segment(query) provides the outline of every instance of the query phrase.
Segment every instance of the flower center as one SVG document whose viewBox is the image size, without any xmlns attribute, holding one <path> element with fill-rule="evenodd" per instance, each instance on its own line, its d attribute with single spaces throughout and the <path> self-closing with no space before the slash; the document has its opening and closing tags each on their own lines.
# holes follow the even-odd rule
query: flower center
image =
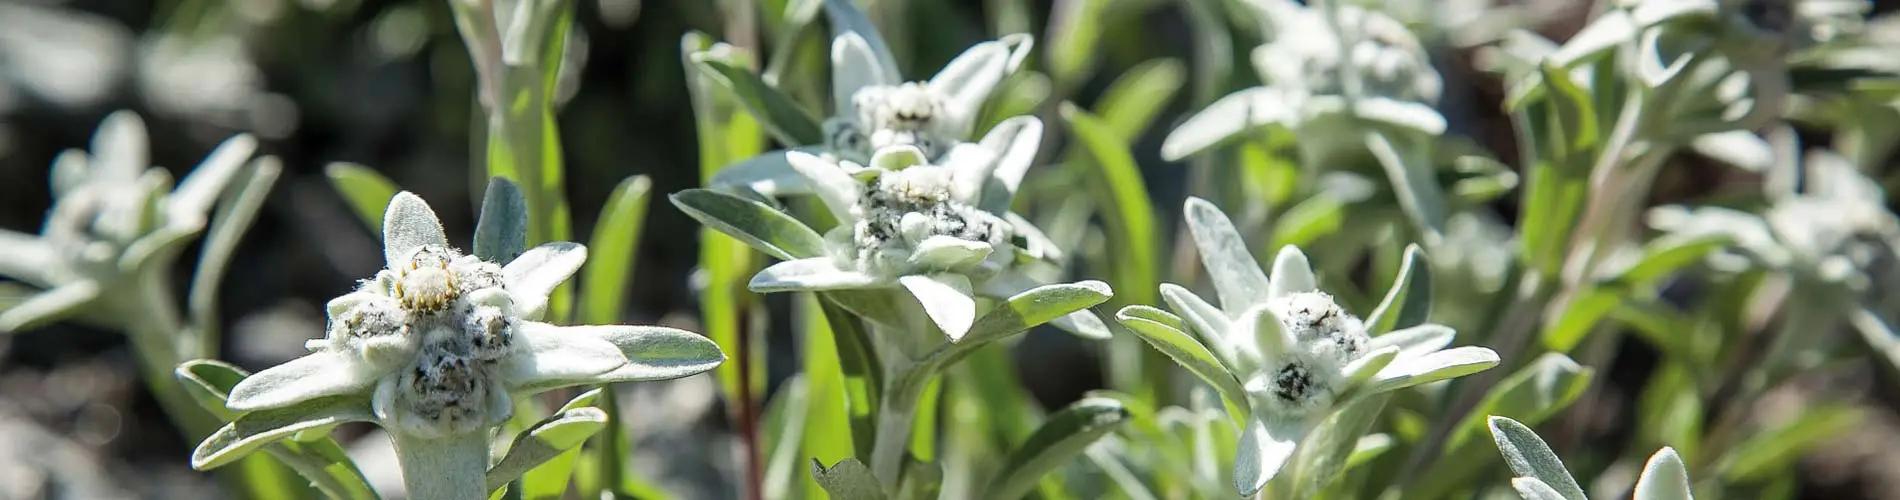
<svg viewBox="0 0 1900 500">
<path fill-rule="evenodd" d="M 1340 379 L 1337 368 L 1326 363 L 1308 359 L 1304 355 L 1296 354 L 1261 372 L 1246 386 L 1256 406 L 1265 411 L 1284 416 L 1303 417 L 1333 405 Z"/>
<path fill-rule="evenodd" d="M 1269 302 L 1268 306 L 1280 319 L 1284 328 L 1290 333 L 1304 350 L 1342 365 L 1364 354 L 1366 346 L 1370 339 L 1361 320 L 1351 315 L 1338 305 L 1330 295 L 1323 292 L 1313 291 L 1290 294 Z"/>
<path fill-rule="evenodd" d="M 439 313 L 460 296 L 455 273 L 450 272 L 449 265 L 456 257 L 451 249 L 425 247 L 417 250 L 407 267 L 400 270 L 394 284 L 394 294 L 405 310 L 418 313 Z"/>
<path fill-rule="evenodd" d="M 1007 222 L 987 212 L 956 200 L 951 195 L 950 169 L 937 166 L 919 166 L 884 174 L 867 184 L 856 209 L 859 219 L 854 228 L 860 263 L 873 265 L 884 256 L 903 258 L 908 256 L 908 251 L 932 236 L 948 236 L 964 240 L 999 245 L 1006 244 L 1013 232 Z"/>
<path fill-rule="evenodd" d="M 930 158 L 936 158 L 954 139 L 942 129 L 946 111 L 944 98 L 922 83 L 910 82 L 894 86 L 873 86 L 860 89 L 853 97 L 853 104 L 857 110 L 854 123 L 842 122 L 827 127 L 828 146 L 857 160 L 867 159 L 871 153 L 888 146 L 907 145 L 919 148 Z"/>
</svg>

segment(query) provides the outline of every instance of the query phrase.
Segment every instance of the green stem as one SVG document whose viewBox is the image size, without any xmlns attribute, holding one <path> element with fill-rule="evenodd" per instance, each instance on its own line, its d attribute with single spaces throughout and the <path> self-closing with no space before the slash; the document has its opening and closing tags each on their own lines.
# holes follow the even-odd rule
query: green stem
<svg viewBox="0 0 1900 500">
<path fill-rule="evenodd" d="M 423 438 L 400 432 L 391 433 L 403 474 L 404 482 L 409 498 L 420 500 L 458 500 L 487 498 L 485 477 L 488 465 L 489 441 L 484 430 L 436 439 Z"/>
<path fill-rule="evenodd" d="M 615 496 L 632 494 L 625 483 L 624 477 L 625 473 L 622 453 L 630 450 L 626 443 L 624 428 L 626 424 L 622 419 L 626 416 L 619 407 L 614 386 L 610 384 L 603 387 L 598 406 L 608 415 L 608 422 L 600 435 L 599 466 L 601 470 L 601 484 Z"/>
<path fill-rule="evenodd" d="M 881 399 L 877 420 L 871 464 L 873 475 L 881 480 L 889 491 L 899 484 L 904 456 L 909 444 L 914 421 L 917 401 L 924 384 L 917 382 L 923 378 L 914 376 L 917 372 L 910 368 L 903 368 L 900 373 L 893 373 L 889 378 L 892 382 Z"/>
</svg>

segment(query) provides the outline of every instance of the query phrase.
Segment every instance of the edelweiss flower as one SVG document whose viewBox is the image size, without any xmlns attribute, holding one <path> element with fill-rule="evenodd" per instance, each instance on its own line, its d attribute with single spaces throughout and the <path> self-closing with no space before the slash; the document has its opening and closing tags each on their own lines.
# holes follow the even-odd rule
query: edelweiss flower
<svg viewBox="0 0 1900 500">
<path fill-rule="evenodd" d="M 512 416 L 512 398 L 569 386 L 677 378 L 710 370 L 725 359 L 710 339 L 671 328 L 626 325 L 558 326 L 537 322 L 550 292 L 581 266 L 586 250 L 574 243 L 549 243 L 529 250 L 503 267 L 449 247 L 436 216 L 421 199 L 405 191 L 392 199 L 384 218 L 385 268 L 354 292 L 330 301 L 328 336 L 307 342 L 311 354 L 262 371 L 243 380 L 230 390 L 227 407 L 246 414 L 207 438 L 194 455 L 193 465 L 204 470 L 233 460 L 252 450 L 303 428 L 283 422 L 320 422 L 323 426 L 348 421 L 373 421 L 390 431 L 401 449 L 409 443 L 474 436 L 486 441 L 487 432 Z M 406 470 L 408 474 L 461 473 L 457 471 Z"/>
<path fill-rule="evenodd" d="M 787 260 L 764 269 L 751 280 L 750 289 L 761 292 L 903 288 L 916 298 L 930 318 L 952 341 L 962 338 L 976 317 L 975 295 L 1005 298 L 1039 285 L 1016 269 L 1019 261 L 1053 256 L 1054 249 L 1044 236 L 1024 219 L 1008 212 L 1009 201 L 1034 154 L 1041 126 L 1034 117 L 1020 117 L 983 138 L 984 147 L 959 147 L 946 156 L 944 164 L 929 164 L 925 154 L 914 147 L 896 146 L 880 150 L 871 168 L 792 151 L 788 161 L 810 184 L 841 224 L 825 236 L 826 255 Z M 1056 321 L 1057 325 L 1086 336 L 1106 336 L 1105 325 L 1085 310 Z"/>
<path fill-rule="evenodd" d="M 1652 227 L 1684 237 L 1719 235 L 1730 238 L 1739 255 L 1713 261 L 1720 267 L 1735 268 L 1753 264 L 1786 271 L 1808 281 L 1833 284 L 1863 294 L 1900 276 L 1900 220 L 1885 208 L 1885 194 L 1878 184 L 1861 174 L 1850 161 L 1831 151 L 1817 151 L 1799 165 L 1787 165 L 1805 186 L 1798 192 L 1769 193 L 1773 204 L 1760 215 L 1728 208 L 1668 206 L 1652 209 L 1647 218 Z"/>
<path fill-rule="evenodd" d="M 745 186 L 764 195 L 801 194 L 811 189 L 788 163 L 788 153 L 799 152 L 863 164 L 884 147 L 907 146 L 918 149 L 933 164 L 970 138 L 976 118 L 993 90 L 1020 66 L 1034 44 L 1028 35 L 1016 34 L 973 46 L 954 59 L 928 81 L 903 81 L 897 63 L 873 25 L 849 0 L 826 0 L 825 6 L 832 24 L 833 113 L 823 121 L 824 143 L 771 152 L 722 169 L 712 181 L 712 186 Z"/>
<path fill-rule="evenodd" d="M 1445 132 L 1445 120 L 1432 106 L 1440 96 L 1442 81 L 1416 37 L 1401 24 L 1383 14 L 1349 4 L 1327 8 L 1305 7 L 1282 0 L 1251 1 L 1265 21 L 1264 31 L 1271 34 L 1272 41 L 1255 49 L 1251 58 L 1265 85 L 1229 94 L 1188 119 L 1168 136 L 1162 147 L 1162 156 L 1171 161 L 1193 155 L 1257 127 L 1278 126 L 1292 130 L 1300 139 L 1301 153 L 1310 160 L 1323 160 L 1340 148 L 1363 149 L 1355 122 L 1366 121 L 1434 135 Z"/>
<path fill-rule="evenodd" d="M 1178 317 L 1147 306 L 1130 306 L 1117 314 L 1122 322 L 1224 392 L 1234 403 L 1250 410 L 1251 417 L 1244 422 L 1235 473 L 1236 486 L 1242 495 L 1254 495 L 1279 472 L 1309 432 L 1334 411 L 1357 398 L 1483 371 L 1500 362 L 1495 352 L 1482 347 L 1445 348 L 1456 335 L 1451 328 L 1436 324 L 1419 324 L 1373 336 L 1367 323 L 1350 313 L 1319 288 L 1305 255 L 1296 247 L 1286 246 L 1276 258 L 1271 278 L 1259 268 L 1229 219 L 1209 202 L 1191 197 L 1186 206 L 1188 224 L 1221 304 L 1218 308 L 1178 285 L 1162 284 L 1161 294 Z M 1156 339 L 1159 335 L 1191 342 L 1176 326 L 1183 324 L 1196 333 L 1215 366 L 1197 363 L 1204 358 L 1178 350 L 1180 345 Z M 1389 299 L 1374 316 L 1399 314 L 1405 307 Z"/>
<path fill-rule="evenodd" d="M 149 166 L 146 133 L 142 121 L 132 112 L 118 112 L 104 119 L 93 139 L 91 155 L 77 150 L 64 152 L 53 164 L 51 175 L 55 202 L 38 237 L 0 229 L 0 275 L 45 290 L 0 313 L 0 332 L 16 331 L 63 318 L 95 305 L 107 305 L 114 294 L 141 292 L 127 283 L 144 272 L 168 269 L 176 254 L 206 227 L 208 211 L 255 150 L 256 142 L 242 134 L 225 141 L 175 187 L 169 171 Z"/>
</svg>

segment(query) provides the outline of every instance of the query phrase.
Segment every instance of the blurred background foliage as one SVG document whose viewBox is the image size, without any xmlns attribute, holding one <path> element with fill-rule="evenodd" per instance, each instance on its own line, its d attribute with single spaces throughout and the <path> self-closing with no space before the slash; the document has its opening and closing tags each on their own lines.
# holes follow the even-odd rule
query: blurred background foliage
<svg viewBox="0 0 1900 500">
<path fill-rule="evenodd" d="M 469 241 L 485 179 L 475 73 L 446 1 L 302 0 L 218 1 L 7 0 L 0 13 L 0 227 L 31 232 L 50 205 L 48 166 L 61 150 L 85 144 L 101 117 L 116 109 L 135 109 L 149 122 L 153 164 L 184 169 L 233 132 L 254 133 L 285 170 L 222 284 L 225 359 L 252 368 L 296 357 L 304 339 L 322 336 L 321 304 L 380 267 L 377 240 L 325 176 L 333 161 L 367 165 L 437 206 L 452 241 Z M 1288 151 L 1298 139 L 1280 134 L 1175 163 L 1161 159 L 1162 142 L 1174 125 L 1221 96 L 1260 83 L 1248 60 L 1263 33 L 1239 2 L 1212 0 L 868 1 L 907 77 L 925 76 L 974 43 L 1007 33 L 1033 33 L 1038 44 L 1028 71 L 1006 82 L 978 130 L 1004 117 L 1035 113 L 1048 124 L 1040 160 L 1017 204 L 1054 238 L 1078 249 L 1074 274 L 1112 282 L 1116 305 L 1155 304 L 1159 281 L 1194 283 L 1199 264 L 1178 244 L 1181 199 L 1192 193 L 1214 199 L 1234 216 L 1262 256 L 1285 243 L 1308 247 L 1333 291 L 1355 311 L 1368 312 L 1399 268 L 1399 248 L 1418 237 L 1392 205 L 1381 176 L 1316 180 Z M 1730 411 L 1799 427 L 1769 426 L 1779 440 L 1745 440 L 1752 427 L 1722 429 L 1711 438 L 1722 446 L 1756 446 L 1726 463 L 1696 463 L 1692 435 L 1701 433 L 1705 408 L 1730 393 L 1698 399 L 1693 374 L 1719 367 L 1677 360 L 1651 341 L 1687 324 L 1702 348 L 1768 323 L 1773 307 L 1749 307 L 1735 283 L 1764 279 L 1747 273 L 1646 287 L 1664 303 L 1719 302 L 1748 316 L 1692 318 L 1642 307 L 1610 309 L 1568 326 L 1548 312 L 1544 342 L 1580 361 L 1514 345 L 1490 382 L 1550 397 L 1545 436 L 1584 475 L 1629 483 L 1628 455 L 1672 443 L 1692 461 L 1691 475 L 1754 485 L 1731 495 L 1900 498 L 1900 385 L 1892 366 L 1867 362 L 1812 371 Z M 796 2 L 785 0 L 575 0 L 573 31 L 555 91 L 574 235 L 590 234 L 601 206 L 628 175 L 646 175 L 655 194 L 700 186 L 704 160 L 681 54 L 682 36 L 694 30 L 751 52 L 765 77 L 810 110 L 826 109 L 827 39 L 817 25 L 788 21 Z M 1512 229 L 1537 226 L 1510 190 L 1523 188 L 1525 146 L 1503 106 L 1525 68 L 1510 68 L 1513 28 L 1564 41 L 1584 27 L 1598 7 L 1585 1 L 1367 0 L 1418 33 L 1443 81 L 1438 109 L 1450 127 L 1438 147 L 1472 168 L 1435 171 L 1459 207 L 1439 227 L 1444 243 L 1432 246 L 1437 321 L 1456 326 L 1481 345 L 1525 269 L 1513 263 Z M 74 488 L 78 496 L 205 497 L 219 494 L 220 484 L 185 467 L 192 442 L 170 427 L 141 386 L 121 337 L 73 323 L 28 336 L 0 337 L 0 474 L 13 461 L 59 461 L 42 483 Z M 974 387 L 1022 387 L 1021 393 L 949 396 L 953 403 L 1024 397 L 1036 408 L 1062 408 L 1095 388 L 1114 387 L 1155 406 L 1189 404 L 1193 384 L 1146 346 L 1127 338 L 1095 345 L 1039 330 L 1010 350 L 992 349 L 969 360 Z M 632 467 L 678 498 L 737 497 L 744 453 L 728 405 L 705 376 L 629 393 L 636 454 Z M 668 205 L 653 205 L 619 320 L 701 330 L 699 225 Z M 1900 171 L 1891 167 L 1900 110 L 1877 91 L 1798 107 L 1788 137 L 1841 149 L 1888 191 L 1900 189 Z M 794 405 L 801 392 L 786 389 L 810 343 L 804 299 L 756 298 L 744 325 L 765 341 L 755 372 L 765 406 Z M 1747 199 L 1764 183 L 1761 171 L 1725 167 L 1718 148 L 1672 157 L 1637 206 Z M 1488 445 L 1455 429 L 1481 429 L 1482 418 L 1436 423 L 1416 410 L 1432 404 L 1399 401 L 1384 416 L 1396 433 L 1452 432 L 1447 458 L 1492 461 L 1473 481 L 1506 477 Z M 988 418 L 996 452 L 1027 434 L 1035 417 L 950 404 L 948 418 Z M 1900 42 L 1900 25 L 1880 16 L 1897 6 L 1879 2 L 1868 35 L 1888 48 Z M 373 449 L 382 439 L 362 439 L 357 463 L 373 476 L 394 462 Z M 1048 488 L 1045 497 L 1103 495 L 1102 488 Z M 1078 473 L 1079 482 L 1101 484 L 1113 461 L 1090 455 L 1106 472 Z M 1179 437 L 1174 428 L 1138 427 L 1130 436 Z M 0 475 L 0 499 L 16 493 Z"/>
</svg>

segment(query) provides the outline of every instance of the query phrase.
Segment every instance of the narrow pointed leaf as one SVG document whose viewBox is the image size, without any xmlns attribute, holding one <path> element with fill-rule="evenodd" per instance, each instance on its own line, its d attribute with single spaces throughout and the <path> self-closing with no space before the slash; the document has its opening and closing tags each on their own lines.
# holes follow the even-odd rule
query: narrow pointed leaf
<svg viewBox="0 0 1900 500">
<path fill-rule="evenodd" d="M 1187 289 L 1170 283 L 1165 283 L 1160 286 L 1161 295 L 1168 305 L 1198 337 L 1206 347 L 1222 360 L 1230 365 L 1236 361 L 1234 349 L 1225 335 L 1230 327 L 1230 318 L 1222 311 Z"/>
<path fill-rule="evenodd" d="M 1272 273 L 1269 277 L 1269 298 L 1284 297 L 1295 293 L 1315 291 L 1318 289 L 1315 277 L 1308 259 L 1298 247 L 1286 246 L 1281 249 L 1274 260 Z"/>
<path fill-rule="evenodd" d="M 362 473 L 333 438 L 325 435 L 314 438 L 299 435 L 296 440 L 280 440 L 263 448 L 271 456 L 291 468 L 329 496 L 349 500 L 375 499 L 377 496 Z M 173 373 L 187 393 L 203 408 L 227 422 L 240 416 L 225 407 L 225 398 L 230 389 L 250 374 L 235 366 L 217 360 L 193 360 L 180 365 Z"/>
<path fill-rule="evenodd" d="M 1074 283 L 1045 285 L 1020 293 L 997 305 L 977 320 L 964 338 L 957 342 L 946 345 L 931 353 L 919 363 L 918 371 L 927 373 L 956 362 L 982 346 L 1074 312 L 1089 308 L 1107 301 L 1114 294 L 1104 282 L 1090 280 Z"/>
<path fill-rule="evenodd" d="M 1567 500 L 1588 500 L 1581 488 L 1547 444 L 1530 429 L 1517 421 L 1502 417 L 1491 417 L 1489 425 L 1493 436 L 1507 464 L 1517 476 L 1532 478 L 1541 481 Z"/>
<path fill-rule="evenodd" d="M 1381 392 L 1464 376 L 1491 368 L 1499 363 L 1498 355 L 1488 348 L 1468 346 L 1440 351 L 1421 357 L 1396 360 L 1374 376 L 1368 389 L 1375 392 Z"/>
<path fill-rule="evenodd" d="M 246 133 L 229 138 L 218 146 L 195 168 L 182 179 L 167 201 L 174 216 L 204 216 L 211 206 L 221 195 L 232 180 L 236 178 L 257 148 L 256 140 Z"/>
<path fill-rule="evenodd" d="M 448 246 L 446 235 L 436 214 L 425 201 L 415 194 L 405 191 L 390 198 L 383 216 L 383 236 L 385 263 L 390 270 L 407 264 L 408 260 L 416 249 L 427 246 Z"/>
<path fill-rule="evenodd" d="M 721 76 L 712 81 L 725 84 L 727 88 L 747 110 L 753 114 L 779 142 L 787 146 L 822 144 L 825 138 L 818 121 L 794 102 L 791 98 L 765 82 L 759 75 L 716 58 L 695 57 L 693 62 Z"/>
<path fill-rule="evenodd" d="M 1535 478 L 1527 477 L 1518 477 L 1511 480 L 1512 486 L 1524 500 L 1570 500 L 1548 484 Z"/>
<path fill-rule="evenodd" d="M 368 400 L 364 395 L 346 395 L 307 400 L 294 405 L 248 413 L 219 429 L 201 443 L 194 452 L 191 461 L 192 467 L 199 470 L 209 470 L 237 460 L 263 446 L 289 437 L 298 432 L 350 422 L 374 420 Z"/>
<path fill-rule="evenodd" d="M 98 297 L 101 291 L 96 283 L 91 281 L 74 281 L 36 294 L 0 312 L 0 333 L 15 333 L 71 316 Z"/>
<path fill-rule="evenodd" d="M 1447 211 L 1444 193 L 1433 174 L 1426 149 L 1427 145 L 1423 140 L 1415 137 L 1392 137 L 1376 132 L 1369 132 L 1366 136 L 1367 147 L 1384 170 L 1400 206 L 1430 242 L 1442 235 Z"/>
<path fill-rule="evenodd" d="M 243 234 L 251 225 L 268 196 L 281 171 L 281 162 L 274 157 L 267 156 L 253 161 L 250 173 L 239 188 L 228 195 L 229 199 L 211 220 L 191 283 L 188 300 L 192 324 L 198 331 L 207 354 L 214 353 L 217 345 L 217 290 Z"/>
<path fill-rule="evenodd" d="M 1179 319 L 1165 312 L 1146 306 L 1127 306 L 1117 313 L 1117 319 L 1146 343 L 1166 355 L 1214 388 L 1228 403 L 1244 410 L 1250 407 L 1243 388 L 1230 368 L 1199 342 L 1180 330 L 1182 326 Z"/>
<path fill-rule="evenodd" d="M 334 188 L 342 195 L 346 204 L 368 228 L 375 230 L 381 228 L 385 205 L 399 191 L 395 183 L 370 168 L 361 165 L 349 163 L 332 163 L 325 167 L 325 174 Z"/>
<path fill-rule="evenodd" d="M 915 297 L 931 320 L 953 342 L 961 340 L 968 332 L 976 317 L 976 305 L 968 278 L 961 275 L 945 274 L 900 276 L 898 282 Z"/>
<path fill-rule="evenodd" d="M 608 423 L 606 414 L 598 408 L 580 407 L 562 411 L 535 424 L 516 436 L 506 455 L 488 470 L 486 477 L 487 491 L 494 491 L 535 468 L 568 454 L 579 451 L 578 447 L 590 437 L 604 428 Z"/>
<path fill-rule="evenodd" d="M 1107 398 L 1085 398 L 1050 416 L 1048 421 L 1010 454 L 1003 467 L 1001 476 L 992 482 L 982 498 L 1003 499 L 1020 498 L 1031 490 L 1044 475 L 1076 458 L 1091 444 L 1127 420 L 1130 414 L 1119 401 Z"/>
<path fill-rule="evenodd" d="M 824 238 L 790 215 L 759 202 L 720 192 L 702 189 L 689 189 L 668 196 L 672 203 L 701 223 L 741 240 L 756 249 L 778 258 L 788 260 L 824 256 Z"/>
<path fill-rule="evenodd" d="M 1272 422 L 1264 422 L 1258 418 L 1249 418 L 1244 422 L 1235 460 L 1234 485 L 1242 497 L 1250 497 L 1256 494 L 1272 479 L 1280 474 L 1294 454 L 1298 445 L 1308 431 L 1302 423 L 1277 419 Z"/>
<path fill-rule="evenodd" d="M 1365 326 L 1370 334 L 1378 335 L 1419 325 L 1428 320 L 1432 297 L 1432 285 L 1430 267 L 1421 248 L 1415 244 L 1406 246 L 1400 269 L 1392 284 L 1379 304 L 1367 318 Z"/>
<path fill-rule="evenodd" d="M 1441 350 L 1455 339 L 1455 331 L 1446 326 L 1434 324 L 1423 324 L 1391 332 L 1375 337 L 1368 343 L 1367 348 L 1374 350 L 1384 347 L 1390 346 L 1399 348 L 1402 356 L 1413 357 L 1426 355 Z"/>
<path fill-rule="evenodd" d="M 867 466 L 853 458 L 847 458 L 827 468 L 815 459 L 812 460 L 811 473 L 818 484 L 833 498 L 839 500 L 881 500 L 885 498 L 882 487 Z"/>
<path fill-rule="evenodd" d="M 1693 500 L 1688 475 L 1683 461 L 1673 448 L 1665 447 L 1651 456 L 1637 482 L 1632 500 Z"/>
<path fill-rule="evenodd" d="M 490 179 L 482 201 L 481 211 L 477 223 L 473 245 L 473 254 L 490 262 L 510 262 L 525 251 L 528 234 L 528 210 L 525 199 L 517 185 L 506 178 L 496 177 Z"/>
<path fill-rule="evenodd" d="M 712 340 L 702 335 L 688 331 L 657 326 L 613 325 L 562 326 L 564 334 L 596 336 L 618 346 L 627 363 L 600 376 L 601 382 L 623 382 L 665 380 L 689 376 L 717 368 L 727 357 Z"/>
<path fill-rule="evenodd" d="M 1270 288 L 1268 278 L 1247 248 L 1246 244 L 1227 216 L 1211 203 L 1203 199 L 1190 197 L 1185 205 L 1186 219 L 1209 279 L 1215 286 L 1222 310 L 1236 316 L 1250 305 L 1267 297 Z"/>
<path fill-rule="evenodd" d="M 624 298 L 633 279 L 649 204 L 650 180 L 645 175 L 636 175 L 626 179 L 614 190 L 603 207 L 587 247 L 591 257 L 582 268 L 583 277 L 577 319 L 583 324 L 608 324 L 618 322 Z"/>
</svg>

